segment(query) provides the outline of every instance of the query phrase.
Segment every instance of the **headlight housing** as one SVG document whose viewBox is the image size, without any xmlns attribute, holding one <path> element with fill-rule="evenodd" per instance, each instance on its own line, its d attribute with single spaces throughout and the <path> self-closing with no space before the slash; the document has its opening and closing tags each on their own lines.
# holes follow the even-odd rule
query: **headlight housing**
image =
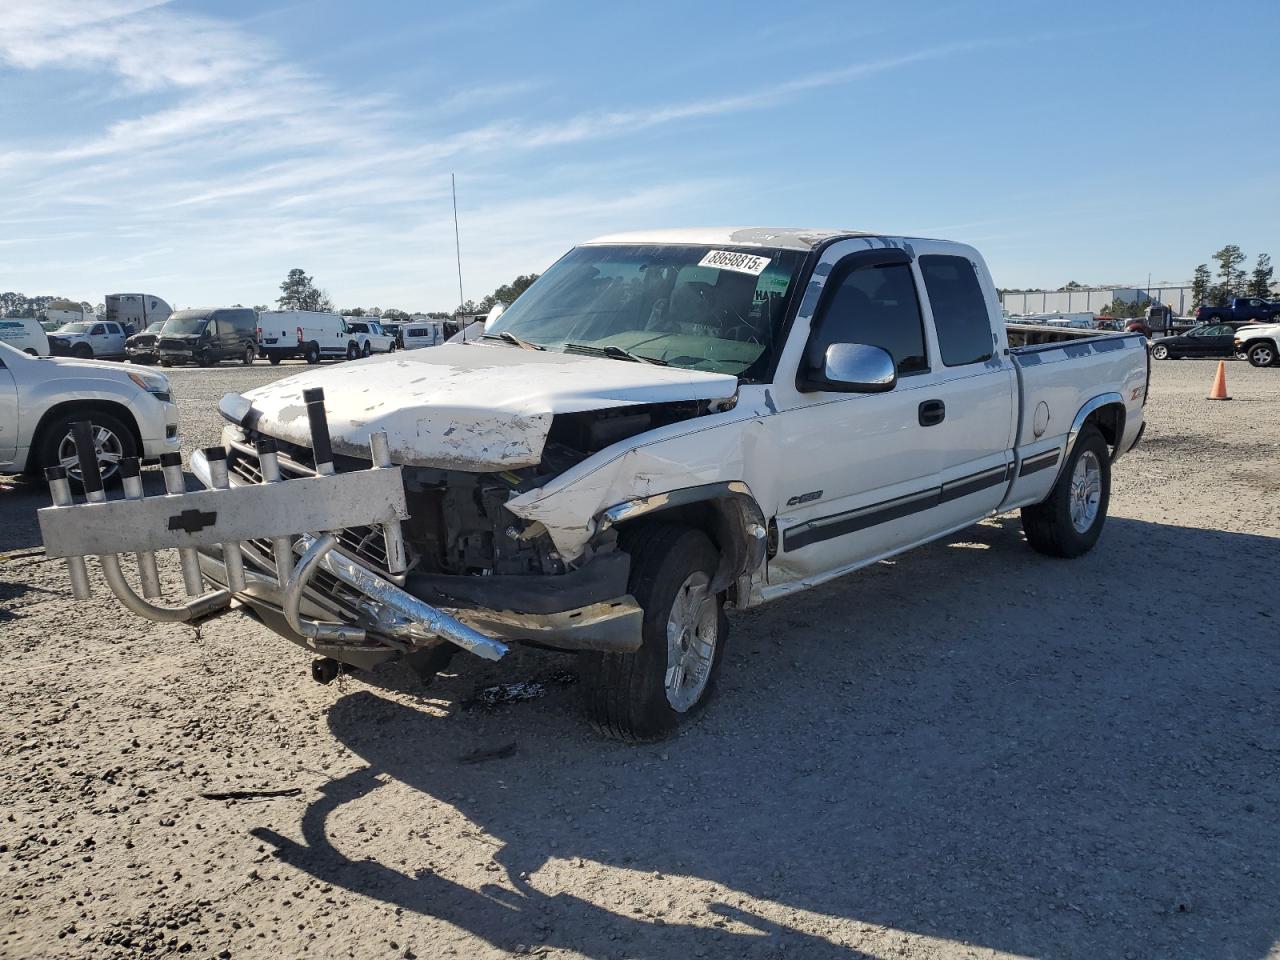
<svg viewBox="0 0 1280 960">
<path fill-rule="evenodd" d="M 169 381 L 164 376 L 147 375 L 132 371 L 128 371 L 127 375 L 137 386 L 160 399 L 167 402 L 171 397 L 171 391 Z"/>
</svg>

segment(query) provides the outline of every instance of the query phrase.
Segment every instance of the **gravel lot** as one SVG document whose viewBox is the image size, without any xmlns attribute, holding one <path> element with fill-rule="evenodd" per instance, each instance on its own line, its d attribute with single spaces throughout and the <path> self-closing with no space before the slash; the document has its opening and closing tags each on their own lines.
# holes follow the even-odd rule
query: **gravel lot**
<svg viewBox="0 0 1280 960">
<path fill-rule="evenodd" d="M 1280 958 L 1280 656 L 1274 578 L 1280 563 L 1280 370 L 1228 365 L 1233 403 L 1205 402 L 1213 363 L 1156 363 L 1145 444 L 1118 465 L 1109 521 L 1097 550 L 1079 561 L 1050 561 L 1025 547 L 1016 518 L 1000 518 L 822 589 L 735 617 L 719 699 L 685 735 L 664 744 L 630 748 L 595 739 L 576 712 L 572 658 L 525 651 L 487 668 L 460 655 L 457 674 L 423 690 L 396 669 L 323 687 L 310 681 L 306 654 L 242 616 L 224 617 L 196 631 L 132 620 L 99 585 L 91 604 L 72 604 L 62 566 L 40 558 L 33 512 L 48 495 L 22 482 L 0 487 L 0 655 L 10 671 L 0 691 L 0 957 L 495 957 L 526 953 L 551 957 Z M 189 448 L 217 440 L 217 397 L 300 369 L 299 366 L 173 370 Z M 480 686 L 526 679 L 545 681 L 545 697 L 488 708 L 468 705 Z M 202 791 L 298 788 L 299 795 L 252 801 L 202 800 Z"/>
</svg>

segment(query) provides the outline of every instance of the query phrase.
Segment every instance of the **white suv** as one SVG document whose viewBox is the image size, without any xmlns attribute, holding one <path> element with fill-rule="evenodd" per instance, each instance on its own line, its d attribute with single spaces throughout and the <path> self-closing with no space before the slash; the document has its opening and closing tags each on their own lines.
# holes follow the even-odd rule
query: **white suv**
<svg viewBox="0 0 1280 960">
<path fill-rule="evenodd" d="M 34 472 L 50 466 L 64 466 L 76 481 L 80 473 L 70 426 L 77 421 L 88 420 L 93 424 L 99 464 L 104 481 L 109 482 L 119 476 L 120 462 L 124 457 L 158 458 L 162 453 L 179 451 L 178 414 L 168 379 L 159 373 L 88 360 L 34 357 L 0 342 L 0 474 Z"/>
</svg>

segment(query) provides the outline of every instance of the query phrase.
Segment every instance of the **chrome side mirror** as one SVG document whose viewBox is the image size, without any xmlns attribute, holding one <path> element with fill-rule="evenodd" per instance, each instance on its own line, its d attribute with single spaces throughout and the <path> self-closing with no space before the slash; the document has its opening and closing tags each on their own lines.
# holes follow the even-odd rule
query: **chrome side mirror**
<svg viewBox="0 0 1280 960">
<path fill-rule="evenodd" d="M 501 301 L 496 301 L 490 309 L 485 319 L 487 324 L 491 323 L 501 316 L 503 312 L 507 309 L 507 304 Z"/>
<path fill-rule="evenodd" d="M 895 387 L 897 379 L 896 366 L 892 356 L 881 347 L 858 343 L 833 343 L 826 348 L 821 372 L 815 371 L 806 379 L 802 386 L 808 390 L 869 393 L 890 391 Z"/>
</svg>

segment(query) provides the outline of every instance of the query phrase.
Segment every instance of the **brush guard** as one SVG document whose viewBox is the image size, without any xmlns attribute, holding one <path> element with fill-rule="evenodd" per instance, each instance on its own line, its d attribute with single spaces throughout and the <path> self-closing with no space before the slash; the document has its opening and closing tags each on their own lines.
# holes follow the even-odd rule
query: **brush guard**
<svg viewBox="0 0 1280 960">
<path fill-rule="evenodd" d="M 205 448 L 212 488 L 187 492 L 179 453 L 165 453 L 160 460 L 166 491 L 163 496 L 145 496 L 137 457 L 120 462 L 124 500 L 106 500 L 91 425 L 87 420 L 72 425 L 86 503 L 75 504 L 66 467 L 46 469 L 53 505 L 37 512 L 47 557 L 66 559 L 74 599 L 91 599 L 87 556 L 97 556 L 110 591 L 132 613 L 155 622 L 194 624 L 227 610 L 246 585 L 242 541 L 269 538 L 288 625 L 299 635 L 317 643 L 358 643 L 374 639 L 401 651 L 445 640 L 488 660 L 499 660 L 509 648 L 396 586 L 337 548 L 336 532 L 351 526 L 380 526 L 390 575 L 404 574 L 408 565 L 401 523 L 408 518 L 401 469 L 392 465 L 386 433 L 370 435 L 371 469 L 335 473 L 322 389 L 304 390 L 315 462 L 315 476 L 282 479 L 275 442 L 265 438 L 257 443 L 262 482 L 231 486 L 224 447 Z M 302 600 L 312 575 L 322 567 L 360 594 L 359 624 L 319 622 L 301 615 Z M 179 603 L 163 603 L 155 552 L 176 548 L 187 599 Z M 208 590 L 198 561 L 200 547 L 220 548 L 228 587 Z M 141 594 L 124 574 L 121 555 L 135 553 Z"/>
</svg>

